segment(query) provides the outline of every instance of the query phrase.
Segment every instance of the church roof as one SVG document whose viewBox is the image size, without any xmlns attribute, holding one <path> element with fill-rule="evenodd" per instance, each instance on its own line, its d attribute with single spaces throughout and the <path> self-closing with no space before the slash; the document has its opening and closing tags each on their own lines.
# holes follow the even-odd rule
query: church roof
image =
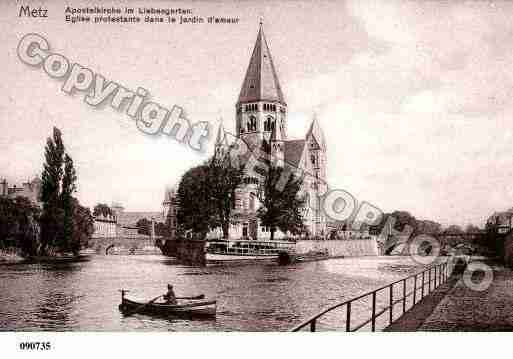
<svg viewBox="0 0 513 359">
<path fill-rule="evenodd" d="M 266 40 L 264 35 L 262 25 L 260 27 L 257 38 L 240 93 L 238 103 L 257 101 L 263 100 L 270 101 L 276 101 L 285 104 L 284 97 L 279 82 L 278 78 Z"/>
<path fill-rule="evenodd" d="M 285 145 L 284 158 L 285 162 L 297 167 L 300 161 L 304 150 L 306 140 L 299 139 L 301 140 L 293 140 L 285 141 Z"/>
<path fill-rule="evenodd" d="M 313 137 L 322 150 L 326 150 L 326 146 L 324 134 L 317 118 L 315 116 L 308 131 L 306 136 L 307 140 L 310 136 L 314 136 Z"/>
</svg>

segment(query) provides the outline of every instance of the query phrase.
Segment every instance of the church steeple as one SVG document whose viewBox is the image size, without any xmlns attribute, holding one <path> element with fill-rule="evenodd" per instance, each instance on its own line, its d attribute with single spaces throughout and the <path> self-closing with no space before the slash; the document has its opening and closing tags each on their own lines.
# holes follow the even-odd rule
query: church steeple
<svg viewBox="0 0 513 359">
<path fill-rule="evenodd" d="M 309 129 L 307 133 L 306 138 L 307 142 L 310 139 L 314 139 L 316 143 L 322 151 L 326 151 L 326 146 L 324 134 L 318 120 L 316 115 L 314 113 L 314 117 L 312 121 Z"/>
<path fill-rule="evenodd" d="M 278 103 L 285 104 L 284 98 L 278 78 L 264 33 L 262 23 L 260 23 L 260 27 L 257 38 L 249 64 L 246 73 L 238 99 L 238 104 L 243 103 L 261 101 L 280 102 Z"/>
<path fill-rule="evenodd" d="M 273 165 L 280 167 L 284 167 L 284 139 L 283 139 L 281 126 L 273 126 L 271 134 L 270 143 L 271 150 L 270 154 Z"/>
<path fill-rule="evenodd" d="M 278 78 L 264 34 L 262 24 L 260 24 L 260 28 L 258 32 L 257 38 L 236 106 L 236 130 L 239 137 L 245 141 L 250 149 L 259 148 L 263 141 L 269 141 L 273 127 L 280 126 L 282 138 L 286 140 L 286 128 L 287 106 L 279 83 Z"/>
<path fill-rule="evenodd" d="M 223 119 L 221 118 L 215 143 L 215 155 L 220 157 L 224 156 L 227 150 L 228 146 L 224 129 L 223 124 Z"/>
</svg>

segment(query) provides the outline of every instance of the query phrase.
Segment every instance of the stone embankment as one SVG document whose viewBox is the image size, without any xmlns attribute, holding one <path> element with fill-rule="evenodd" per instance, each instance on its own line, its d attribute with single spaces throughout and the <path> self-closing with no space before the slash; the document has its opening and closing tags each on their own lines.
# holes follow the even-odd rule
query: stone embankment
<svg viewBox="0 0 513 359">
<path fill-rule="evenodd" d="M 489 286 L 485 286 L 478 290 L 473 289 L 466 285 L 462 276 L 454 276 L 419 303 L 385 330 L 386 331 L 511 331 L 513 327 L 513 271 L 497 264 L 487 263 L 493 270 L 493 280 Z M 483 278 L 474 278 L 478 280 Z"/>
</svg>

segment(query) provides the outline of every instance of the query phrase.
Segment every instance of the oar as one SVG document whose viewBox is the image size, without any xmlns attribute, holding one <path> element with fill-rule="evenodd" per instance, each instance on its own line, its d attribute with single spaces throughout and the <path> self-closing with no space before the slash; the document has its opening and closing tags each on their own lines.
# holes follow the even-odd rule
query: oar
<svg viewBox="0 0 513 359">
<path fill-rule="evenodd" d="M 164 295 L 159 295 L 151 300 L 145 304 L 143 304 L 137 308 L 132 311 L 128 313 L 125 313 L 125 316 L 129 316 L 134 314 L 143 309 L 147 306 L 151 304 Z"/>
<path fill-rule="evenodd" d="M 203 294 L 199 295 L 190 297 L 176 297 L 176 299 L 182 299 L 195 300 L 204 299 L 205 297 L 205 295 Z"/>
</svg>

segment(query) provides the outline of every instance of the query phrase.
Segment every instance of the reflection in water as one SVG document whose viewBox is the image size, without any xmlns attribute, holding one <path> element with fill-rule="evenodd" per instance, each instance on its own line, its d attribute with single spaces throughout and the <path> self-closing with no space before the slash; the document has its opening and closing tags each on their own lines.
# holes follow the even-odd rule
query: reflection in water
<svg viewBox="0 0 513 359">
<path fill-rule="evenodd" d="M 53 265 L 26 264 L 13 266 L 0 266 L 0 330 L 89 330 L 128 331 L 147 330 L 192 331 L 255 331 L 286 330 L 325 307 L 408 275 L 419 268 L 408 258 L 387 257 L 334 259 L 323 261 L 299 264 L 283 267 L 272 265 L 221 266 L 201 268 L 181 266 L 169 257 L 155 256 L 96 256 L 88 262 Z M 120 298 L 119 289 L 131 289 L 127 296 L 143 302 L 165 292 L 167 283 L 173 283 L 178 296 L 189 296 L 204 294 L 208 298 L 217 298 L 217 318 L 213 320 L 189 320 L 177 318 L 160 318 L 137 314 L 125 317 L 118 309 Z M 340 327 L 340 313 L 322 320 L 322 328 L 331 329 Z M 355 308 L 354 317 L 365 315 L 370 303 L 363 302 L 360 309 Z"/>
</svg>

